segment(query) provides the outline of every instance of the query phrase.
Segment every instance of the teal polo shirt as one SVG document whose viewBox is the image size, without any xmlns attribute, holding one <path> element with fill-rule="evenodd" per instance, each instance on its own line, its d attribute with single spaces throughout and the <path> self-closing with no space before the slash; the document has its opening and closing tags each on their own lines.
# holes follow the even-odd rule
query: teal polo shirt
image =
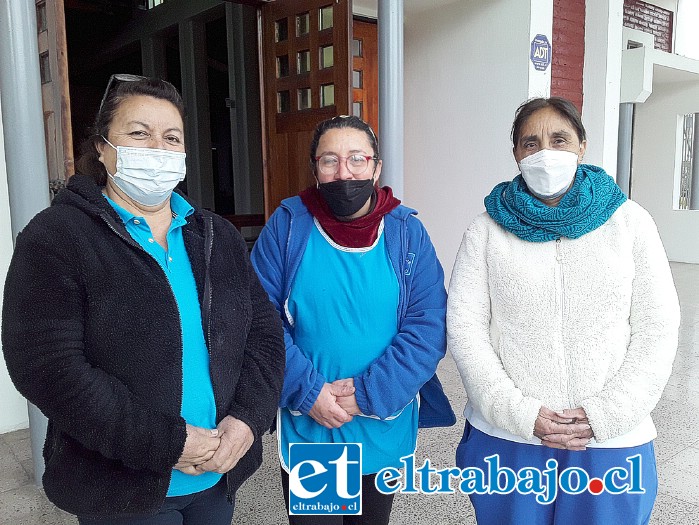
<svg viewBox="0 0 699 525">
<path fill-rule="evenodd" d="M 191 425 L 211 429 L 216 428 L 216 408 L 209 367 L 209 355 L 204 336 L 201 313 L 196 284 L 184 242 L 182 228 L 186 223 L 186 218 L 195 211 L 180 195 L 173 192 L 170 203 L 173 218 L 167 234 L 167 251 L 156 242 L 145 218 L 132 214 L 105 195 L 107 200 L 121 218 L 129 234 L 146 252 L 158 262 L 169 282 L 171 290 L 162 291 L 174 295 L 178 307 L 182 332 L 182 368 L 183 385 L 181 415 Z M 207 472 L 196 477 L 173 469 L 167 497 L 178 496 L 196 493 L 214 486 L 223 475 L 213 472 Z M 140 315 L 153 316 L 151 312 L 144 312 Z"/>
</svg>

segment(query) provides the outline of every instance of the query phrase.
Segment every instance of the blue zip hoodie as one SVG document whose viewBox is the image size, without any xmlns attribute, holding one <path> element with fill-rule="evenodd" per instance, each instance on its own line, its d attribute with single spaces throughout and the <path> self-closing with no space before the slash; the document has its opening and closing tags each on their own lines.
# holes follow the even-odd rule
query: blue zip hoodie
<svg viewBox="0 0 699 525">
<path fill-rule="evenodd" d="M 384 216 L 384 233 L 391 263 L 399 281 L 398 333 L 383 355 L 377 359 L 361 374 L 353 378 L 357 404 L 363 413 L 385 419 L 405 406 L 420 392 L 419 427 L 451 426 L 457 421 L 435 372 L 438 362 L 445 356 L 446 344 L 445 326 L 446 296 L 443 271 L 424 225 L 416 217 L 416 211 L 401 205 Z M 326 381 L 293 341 L 285 304 L 314 223 L 313 217 L 297 195 L 285 200 L 269 219 L 253 249 L 251 259 L 263 285 L 283 320 L 286 349 L 286 368 L 280 406 L 308 414 Z"/>
</svg>

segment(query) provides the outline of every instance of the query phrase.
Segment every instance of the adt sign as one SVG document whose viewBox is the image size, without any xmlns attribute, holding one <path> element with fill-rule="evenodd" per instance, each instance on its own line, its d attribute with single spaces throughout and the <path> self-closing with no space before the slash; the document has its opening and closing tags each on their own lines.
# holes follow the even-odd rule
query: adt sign
<svg viewBox="0 0 699 525">
<path fill-rule="evenodd" d="M 361 515 L 362 488 L 361 479 L 361 444 L 353 443 L 328 443 L 314 444 L 292 443 L 289 447 L 289 513 L 305 515 Z"/>
<path fill-rule="evenodd" d="M 531 43 L 530 58 L 536 70 L 541 71 L 545 71 L 551 62 L 551 45 L 547 37 L 541 34 L 537 34 L 534 38 Z"/>
</svg>

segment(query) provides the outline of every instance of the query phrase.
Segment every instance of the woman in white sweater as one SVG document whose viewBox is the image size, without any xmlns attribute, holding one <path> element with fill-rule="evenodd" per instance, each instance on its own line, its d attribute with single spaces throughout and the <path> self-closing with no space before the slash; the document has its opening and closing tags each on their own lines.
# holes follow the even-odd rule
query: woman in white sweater
<svg viewBox="0 0 699 525">
<path fill-rule="evenodd" d="M 447 313 L 448 342 L 468 394 L 465 432 L 456 454 L 464 479 L 480 468 L 484 476 L 461 486 L 471 498 L 479 525 L 536 524 L 648 524 L 657 491 L 657 478 L 653 445 L 656 431 L 650 416 L 669 377 L 677 346 L 679 306 L 667 258 L 652 218 L 641 206 L 627 199 L 602 168 L 581 164 L 587 137 L 577 109 L 569 100 L 554 98 L 527 101 L 518 108 L 512 130 L 513 152 L 522 173 L 513 180 L 498 184 L 485 200 L 486 212 L 475 218 L 465 233 L 452 274 Z"/>
</svg>

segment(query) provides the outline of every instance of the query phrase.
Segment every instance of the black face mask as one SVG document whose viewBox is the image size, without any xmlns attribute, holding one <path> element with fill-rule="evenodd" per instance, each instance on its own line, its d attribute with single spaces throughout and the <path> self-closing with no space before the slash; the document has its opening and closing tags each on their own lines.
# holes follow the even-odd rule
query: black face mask
<svg viewBox="0 0 699 525">
<path fill-rule="evenodd" d="M 349 180 L 335 181 L 319 184 L 318 188 L 322 196 L 336 217 L 347 217 L 355 214 L 364 206 L 371 196 L 374 190 L 374 177 L 370 179 L 362 180 Z"/>
</svg>

